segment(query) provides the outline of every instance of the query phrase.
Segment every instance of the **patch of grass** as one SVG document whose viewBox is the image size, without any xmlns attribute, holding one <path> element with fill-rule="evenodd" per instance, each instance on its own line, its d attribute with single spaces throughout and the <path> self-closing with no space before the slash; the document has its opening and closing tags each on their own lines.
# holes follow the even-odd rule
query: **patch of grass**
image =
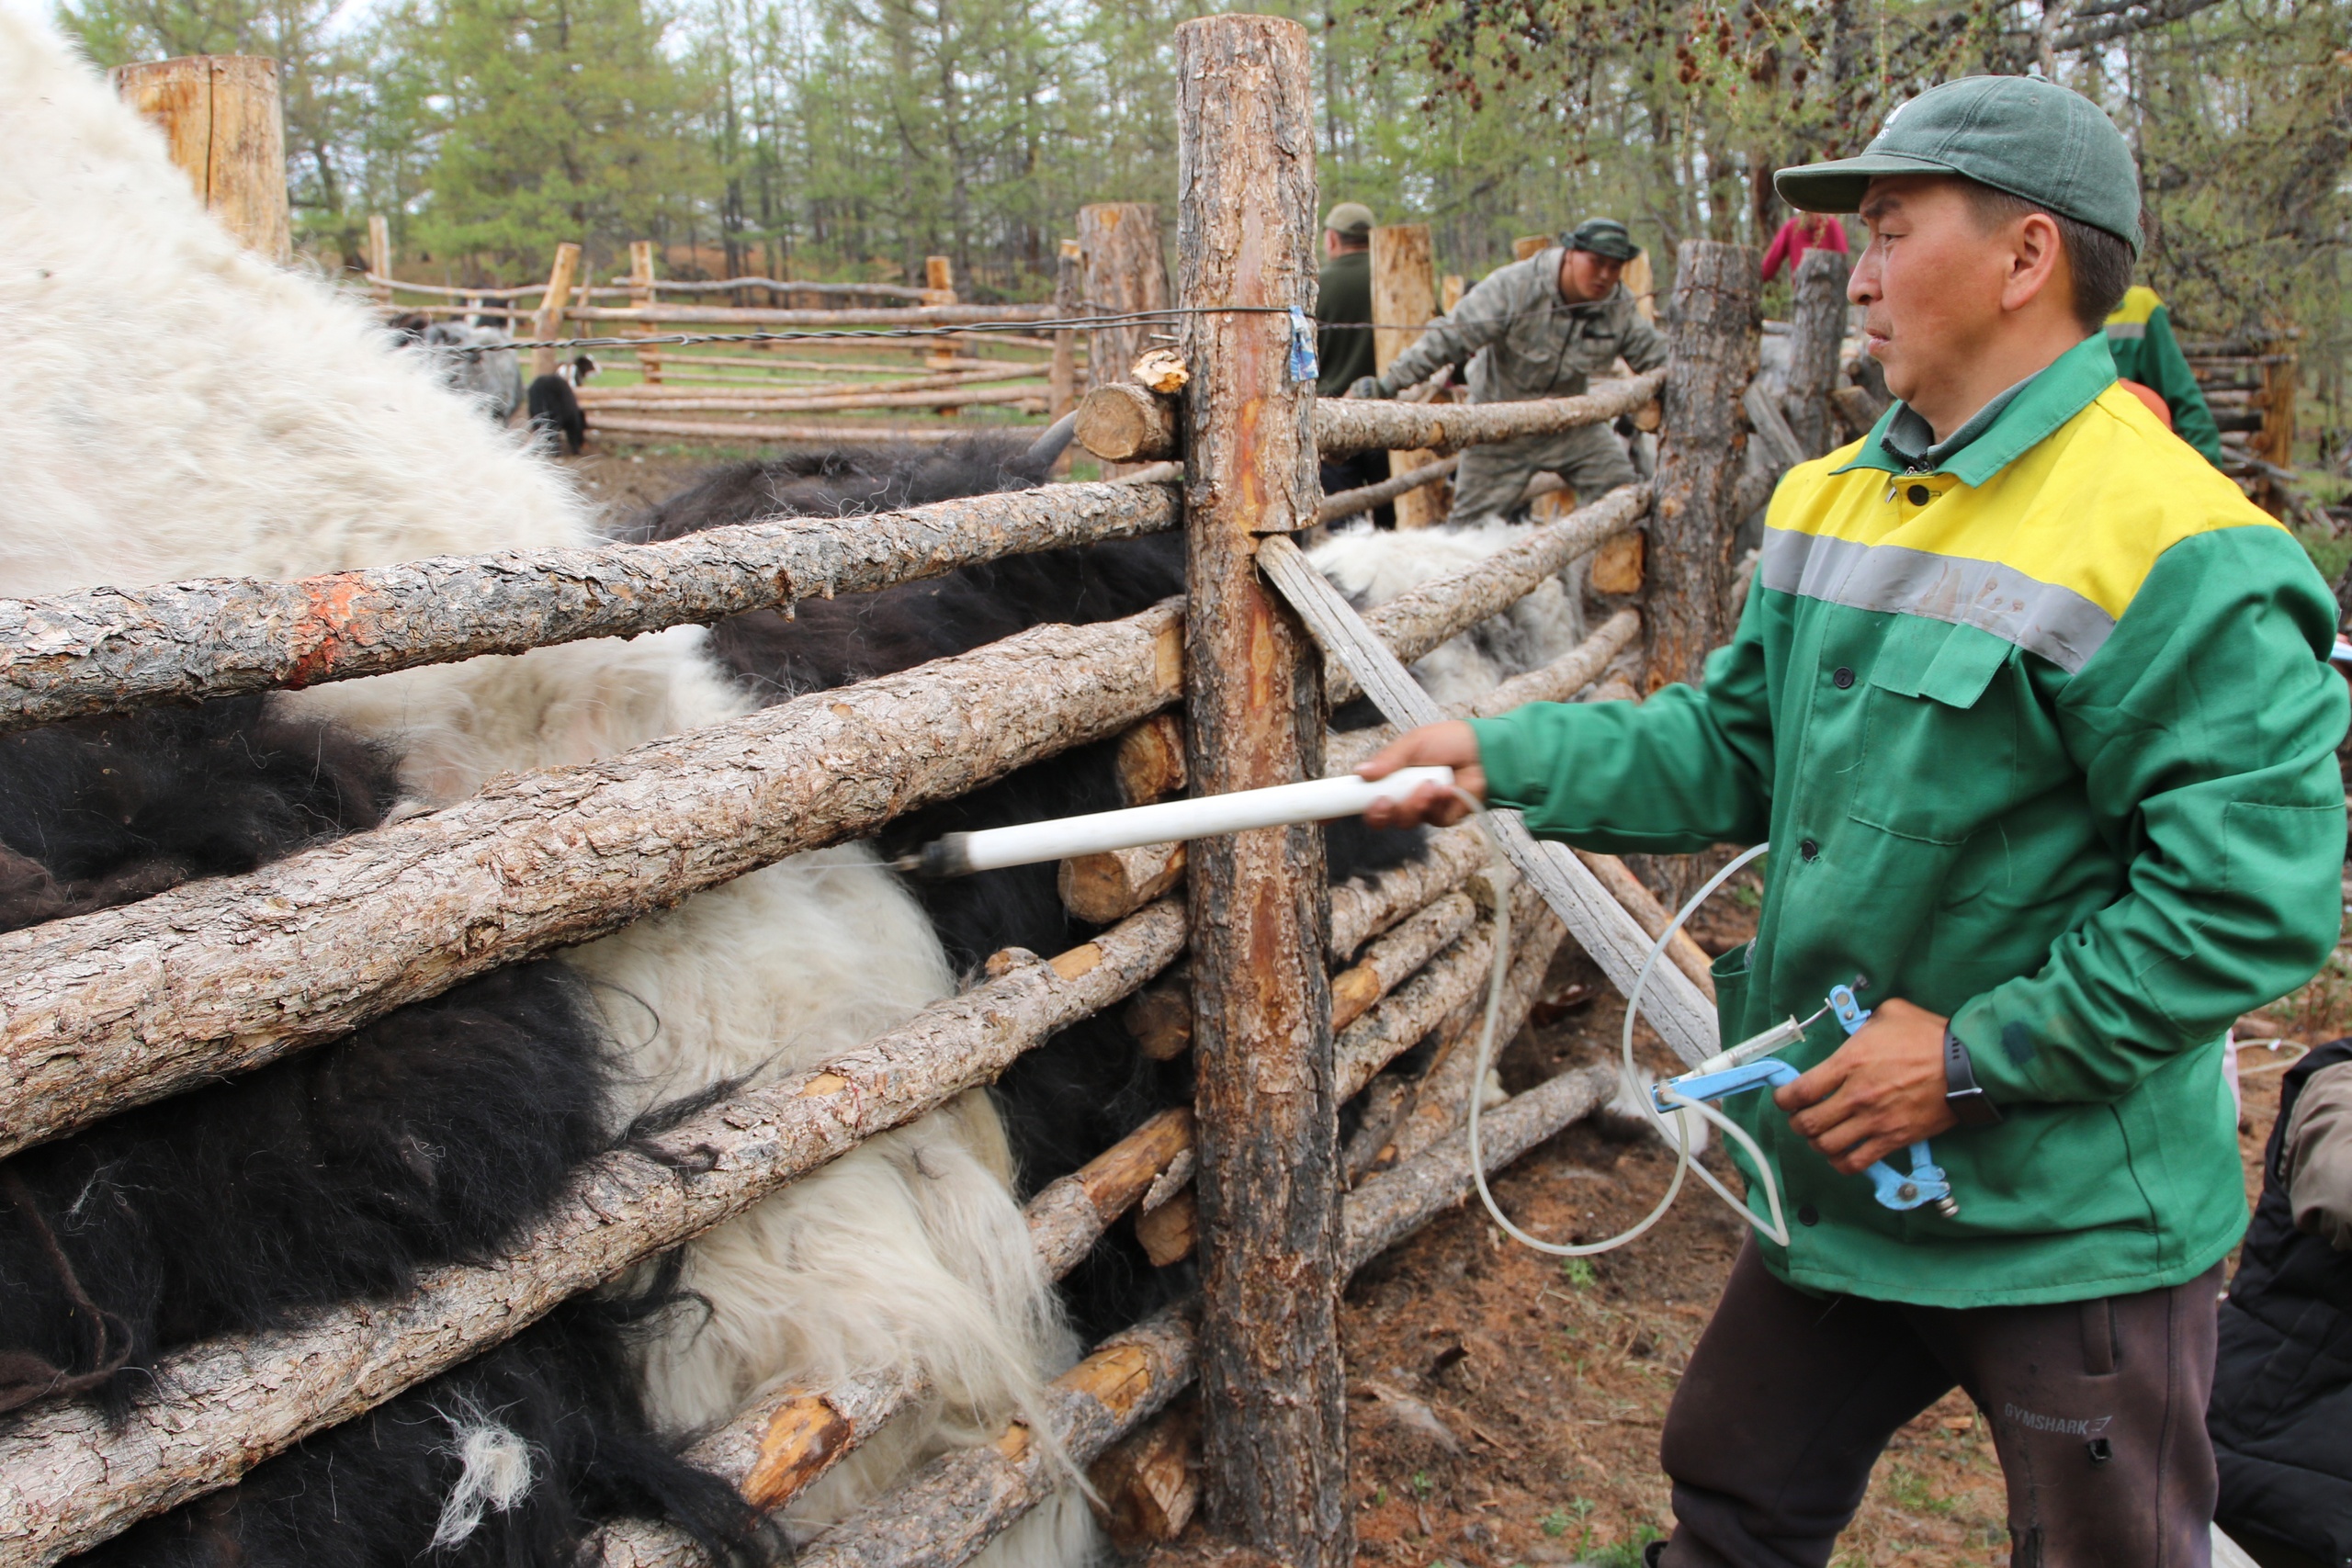
<svg viewBox="0 0 2352 1568">
<path fill-rule="evenodd" d="M 1544 1533 L 1548 1537 L 1555 1540 L 1564 1537 L 1574 1522 L 1568 1514 L 1563 1510 L 1555 1509 L 1541 1517 L 1539 1523 Z"/>
<path fill-rule="evenodd" d="M 1376 1487 L 1373 1499 L 1374 1507 L 1385 1506 L 1389 1500 L 1389 1489 L 1384 1484 Z"/>
<path fill-rule="evenodd" d="M 1936 1495 L 1928 1476 L 1902 1466 L 1895 1466 L 1889 1472 L 1886 1487 L 1887 1496 L 1896 1506 L 1909 1512 L 1950 1516 L 1957 1506 L 1953 1500 Z"/>
<path fill-rule="evenodd" d="M 1417 1495 L 1426 1498 L 1434 1488 L 1434 1481 L 1430 1472 L 1426 1471 L 1416 1472 L 1412 1479 L 1412 1484 Z"/>
<path fill-rule="evenodd" d="M 1645 1523 L 1638 1528 L 1634 1535 L 1608 1544 L 1585 1549 L 1586 1562 L 1593 1568 L 1643 1568 L 1645 1548 L 1664 1537 L 1654 1526 Z"/>
<path fill-rule="evenodd" d="M 2352 564 L 2352 538 L 2340 537 L 2307 524 L 2298 524 L 2292 532 L 2324 578 L 2332 583 L 2339 580 Z"/>
<path fill-rule="evenodd" d="M 1589 1258 L 1577 1257 L 1562 1259 L 1559 1268 L 1560 1274 L 1572 1287 L 1580 1290 L 1589 1288 L 1595 1283 L 1597 1276 L 1593 1266 Z"/>
</svg>

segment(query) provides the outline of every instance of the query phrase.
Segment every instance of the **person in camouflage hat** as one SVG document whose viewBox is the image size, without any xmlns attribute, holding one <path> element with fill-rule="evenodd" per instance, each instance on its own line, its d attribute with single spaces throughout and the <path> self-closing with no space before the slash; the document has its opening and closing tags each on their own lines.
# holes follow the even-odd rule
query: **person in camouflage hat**
<svg viewBox="0 0 2352 1568">
<path fill-rule="evenodd" d="M 1349 395 L 1386 399 L 1428 378 L 1446 365 L 1464 366 L 1474 401 L 1482 403 L 1576 395 L 1586 391 L 1590 375 L 1606 372 L 1620 355 L 1638 373 L 1664 363 L 1668 345 L 1619 282 L 1624 265 L 1641 254 L 1622 221 L 1596 217 L 1581 223 L 1557 245 L 1497 270 L 1466 293 L 1454 310 L 1432 323 L 1382 375 L 1359 379 Z M 1471 447 L 1463 452 L 1455 477 L 1452 522 L 1481 521 L 1515 513 L 1530 479 L 1540 472 L 1556 472 L 1583 501 L 1637 479 L 1622 443 L 1606 425 L 1593 426 Z"/>
</svg>

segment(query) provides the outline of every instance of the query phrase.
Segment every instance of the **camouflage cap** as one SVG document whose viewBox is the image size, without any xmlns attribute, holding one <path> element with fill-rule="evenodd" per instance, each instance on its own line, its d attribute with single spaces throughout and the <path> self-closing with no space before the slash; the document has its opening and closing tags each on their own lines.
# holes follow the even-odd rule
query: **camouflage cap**
<svg viewBox="0 0 2352 1568">
<path fill-rule="evenodd" d="M 1562 239 L 1563 245 L 1569 250 L 1580 250 L 1622 262 L 1630 262 L 1641 254 L 1641 249 L 1632 240 L 1625 224 L 1614 219 L 1599 217 L 1586 219 Z"/>
<path fill-rule="evenodd" d="M 2128 142 L 2105 112 L 2083 96 L 2041 77 L 1975 76 L 1939 85 L 1891 111 L 1875 140 L 1857 157 L 1780 170 L 1774 185 L 1781 197 L 1804 211 L 1857 212 L 1871 177 L 1926 173 L 1963 176 L 2121 238 L 2137 252 L 2141 240 L 2138 174 Z"/>
<path fill-rule="evenodd" d="M 1325 228 L 1348 239 L 1366 239 L 1374 225 L 1374 216 L 1368 205 L 1353 202 L 1343 202 L 1333 206 L 1326 220 Z"/>
</svg>

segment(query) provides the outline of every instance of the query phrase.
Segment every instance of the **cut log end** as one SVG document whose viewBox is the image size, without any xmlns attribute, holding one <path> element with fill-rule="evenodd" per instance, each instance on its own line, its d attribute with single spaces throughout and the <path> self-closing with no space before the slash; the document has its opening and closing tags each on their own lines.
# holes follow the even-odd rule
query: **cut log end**
<svg viewBox="0 0 2352 1568">
<path fill-rule="evenodd" d="M 1138 462 L 1173 457 L 1179 450 L 1177 412 L 1174 400 L 1123 381 L 1092 389 L 1079 402 L 1074 434 L 1077 442 L 1096 457 L 1114 462 Z"/>
</svg>

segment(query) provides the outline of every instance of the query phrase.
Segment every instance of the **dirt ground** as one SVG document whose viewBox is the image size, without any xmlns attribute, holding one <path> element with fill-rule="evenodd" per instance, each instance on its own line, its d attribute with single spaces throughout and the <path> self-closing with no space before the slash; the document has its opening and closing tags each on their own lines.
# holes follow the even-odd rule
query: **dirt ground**
<svg viewBox="0 0 2352 1568">
<path fill-rule="evenodd" d="M 1625 1248 L 1589 1260 L 1551 1260 L 1507 1240 L 1473 1203 L 1436 1223 L 1360 1273 L 1343 1300 L 1342 1334 L 1350 1372 L 1351 1480 L 1362 1563 L 1421 1565 L 1441 1558 L 1480 1568 L 1580 1562 L 1630 1568 L 1672 1518 L 1656 1450 L 1665 1410 L 1742 1239 L 1740 1223 L 1694 1182 L 1655 1230 Z M 1985 1427 L 1964 1396 L 1954 1392 L 1901 1432 L 1875 1470 L 1867 1499 L 1833 1560 L 1843 1568 L 1994 1568 L 2009 1561 L 2001 1475 Z M 1589 1239 L 1614 1234 L 1645 1214 L 1670 1176 L 1672 1156 L 1648 1134 L 1589 1121 L 1522 1157 L 1495 1186 L 1504 1209 L 1536 1235 Z M 2275 1111 L 2277 1075 L 2298 1053 L 2261 1048 L 2271 1038 L 2324 1041 L 2352 1023 L 2352 963 L 2345 951 L 2313 986 L 2242 1024 L 2246 1113 L 2240 1125 L 2251 1195 Z M 1555 964 L 1548 988 L 1550 1017 L 1519 1037 L 1502 1063 L 1510 1090 L 1615 1051 L 1623 1005 L 1588 959 L 1573 954 Z M 1746 912 L 1720 900 L 1721 916 L 1699 932 L 1711 951 L 1746 938 Z M 1162 1562 L 1216 1560 L 1197 1526 Z M 1650 1066 L 1670 1070 L 1671 1058 L 1653 1042 Z M 1710 1166 L 1728 1175 L 1728 1163 L 1711 1147 Z"/>
</svg>

